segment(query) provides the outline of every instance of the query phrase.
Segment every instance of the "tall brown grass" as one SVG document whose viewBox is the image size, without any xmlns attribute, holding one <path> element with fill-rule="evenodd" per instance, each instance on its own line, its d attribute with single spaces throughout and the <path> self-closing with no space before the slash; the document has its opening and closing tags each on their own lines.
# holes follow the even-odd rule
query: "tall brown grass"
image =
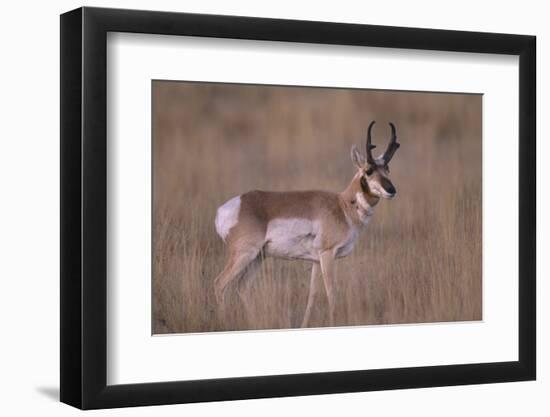
<svg viewBox="0 0 550 417">
<path fill-rule="evenodd" d="M 337 261 L 336 325 L 355 325 L 480 320 L 482 314 L 481 237 L 481 95 L 471 95 L 190 83 L 155 81 L 153 87 L 154 212 L 153 219 L 153 333 L 161 333 L 293 328 L 299 326 L 305 309 L 310 275 L 310 262 L 266 259 L 252 286 L 246 307 L 231 289 L 227 308 L 222 312 L 216 305 L 212 282 L 224 265 L 224 245 L 215 231 L 214 220 L 217 207 L 230 198 L 253 189 L 276 190 L 320 189 L 342 191 L 355 172 L 348 153 L 353 143 L 364 147 L 366 128 L 371 119 L 377 120 L 373 141 L 383 150 L 389 135 L 387 121 L 395 122 L 401 147 L 392 161 L 390 175 L 398 191 L 397 199 L 381 202 L 350 256 Z M 328 326 L 326 299 L 321 298 L 312 314 L 311 327 Z"/>
</svg>

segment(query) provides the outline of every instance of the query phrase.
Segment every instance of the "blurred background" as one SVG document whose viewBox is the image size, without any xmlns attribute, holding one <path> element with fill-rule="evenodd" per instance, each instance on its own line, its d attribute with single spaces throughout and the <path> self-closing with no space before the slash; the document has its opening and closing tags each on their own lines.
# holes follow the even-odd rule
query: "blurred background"
<svg viewBox="0 0 550 417">
<path fill-rule="evenodd" d="M 380 202 L 371 221 L 359 238 L 354 250 L 349 257 L 337 261 L 336 325 L 363 325 L 478 320 L 482 319 L 482 176 L 482 95 L 476 95 L 181 82 L 153 81 L 153 333 L 168 333 L 287 328 L 299 327 L 306 305 L 310 274 L 310 262 L 266 259 L 261 273 L 255 278 L 246 307 L 230 288 L 227 307 L 223 313 L 215 303 L 213 281 L 224 265 L 226 248 L 213 227 L 216 209 L 230 198 L 254 189 L 281 190 L 319 189 L 338 192 L 345 188 L 356 171 L 349 157 L 352 143 L 364 150 L 367 126 L 372 119 L 377 121 L 373 133 L 374 153 L 383 151 L 389 138 L 388 122 L 394 121 L 401 146 L 392 160 L 390 176 L 398 192 L 396 200 Z M 312 314 L 311 327 L 328 326 L 327 301 L 322 295 Z"/>
</svg>

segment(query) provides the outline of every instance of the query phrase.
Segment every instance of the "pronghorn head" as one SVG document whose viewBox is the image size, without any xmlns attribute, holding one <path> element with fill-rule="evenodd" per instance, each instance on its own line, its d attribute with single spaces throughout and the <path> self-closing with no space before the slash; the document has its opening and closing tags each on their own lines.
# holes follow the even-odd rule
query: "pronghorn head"
<svg viewBox="0 0 550 417">
<path fill-rule="evenodd" d="M 396 190 L 389 177 L 389 163 L 400 144 L 397 143 L 396 130 L 393 123 L 389 123 L 391 130 L 391 138 L 386 150 L 380 157 L 374 158 L 371 151 L 376 147 L 372 145 L 371 136 L 371 130 L 376 121 L 372 121 L 368 128 L 366 148 L 366 158 L 362 155 L 355 145 L 351 148 L 351 158 L 357 167 L 358 171 L 356 176 L 359 180 L 362 192 L 368 196 L 389 199 L 395 198 Z"/>
</svg>

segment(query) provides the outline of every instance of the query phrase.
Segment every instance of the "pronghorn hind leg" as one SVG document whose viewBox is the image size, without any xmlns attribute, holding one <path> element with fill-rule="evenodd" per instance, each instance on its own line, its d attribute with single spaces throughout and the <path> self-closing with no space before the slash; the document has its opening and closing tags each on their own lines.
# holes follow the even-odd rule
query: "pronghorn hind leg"
<svg viewBox="0 0 550 417">
<path fill-rule="evenodd" d="M 304 315 L 301 325 L 302 328 L 307 327 L 311 314 L 311 310 L 315 302 L 316 297 L 318 293 L 320 285 L 320 268 L 318 263 L 314 262 L 312 266 L 309 290 L 307 304 Z"/>
<path fill-rule="evenodd" d="M 240 276 L 237 286 L 237 292 L 240 299 L 241 303 L 244 308 L 247 318 L 252 318 L 254 312 L 251 306 L 250 300 L 251 300 L 250 294 L 252 286 L 252 284 L 257 277 L 260 273 L 260 270 L 263 259 L 263 255 L 261 252 L 246 268 L 244 272 Z"/>
<path fill-rule="evenodd" d="M 246 269 L 259 255 L 261 248 L 256 245 L 246 245 L 245 248 L 240 249 L 240 251 L 232 250 L 225 266 L 221 273 L 216 278 L 214 283 L 215 287 L 215 293 L 218 304 L 223 304 L 224 302 L 226 289 L 229 283 L 238 278 L 244 273 Z"/>
<path fill-rule="evenodd" d="M 329 309 L 329 320 L 330 326 L 334 326 L 335 301 L 334 286 L 334 279 L 335 277 L 334 266 L 335 268 L 333 251 L 329 250 L 321 253 L 320 256 L 320 263 L 323 279 L 328 301 Z"/>
</svg>

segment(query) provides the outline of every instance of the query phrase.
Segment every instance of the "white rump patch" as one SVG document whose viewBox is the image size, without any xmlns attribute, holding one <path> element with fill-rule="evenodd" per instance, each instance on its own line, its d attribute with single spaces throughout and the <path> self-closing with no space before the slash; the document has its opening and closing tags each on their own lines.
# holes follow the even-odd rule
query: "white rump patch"
<svg viewBox="0 0 550 417">
<path fill-rule="evenodd" d="M 225 241 L 226 238 L 230 231 L 235 225 L 237 223 L 240 210 L 241 201 L 241 197 L 237 196 L 229 200 L 218 208 L 216 215 L 215 222 L 215 227 L 217 232 L 221 238 Z"/>
</svg>

